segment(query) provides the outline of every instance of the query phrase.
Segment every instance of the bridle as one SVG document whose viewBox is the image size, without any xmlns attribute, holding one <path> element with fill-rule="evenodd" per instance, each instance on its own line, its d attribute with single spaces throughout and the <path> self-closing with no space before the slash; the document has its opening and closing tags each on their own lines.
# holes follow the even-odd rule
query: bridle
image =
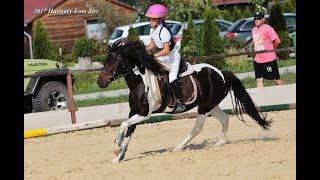
<svg viewBox="0 0 320 180">
<path fill-rule="evenodd" d="M 102 69 L 101 72 L 101 73 L 105 73 L 109 75 L 109 77 L 107 81 L 110 83 L 122 77 L 124 77 L 143 67 L 141 64 L 141 66 L 134 69 L 130 70 L 123 74 L 121 74 L 117 76 L 115 76 L 116 72 L 117 69 L 120 63 L 121 63 L 122 67 L 125 68 L 122 61 L 121 55 L 120 55 L 116 53 L 111 53 L 110 51 L 110 54 L 113 54 L 117 55 L 117 58 L 115 67 L 112 73 L 106 70 Z"/>
</svg>

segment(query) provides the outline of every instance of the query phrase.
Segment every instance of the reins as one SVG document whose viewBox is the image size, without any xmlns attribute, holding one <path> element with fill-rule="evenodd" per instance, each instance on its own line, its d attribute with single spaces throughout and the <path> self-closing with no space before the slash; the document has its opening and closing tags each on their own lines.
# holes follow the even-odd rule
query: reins
<svg viewBox="0 0 320 180">
<path fill-rule="evenodd" d="M 108 82 L 111 82 L 116 80 L 122 77 L 124 77 L 143 67 L 142 65 L 125 73 L 123 74 L 121 74 L 117 76 L 115 76 L 115 74 L 119 64 L 120 61 L 122 65 L 124 68 L 123 62 L 122 64 L 122 59 L 120 55 L 116 55 L 118 56 L 117 61 L 117 63 L 112 73 L 111 73 L 108 71 L 103 69 L 103 70 L 100 71 L 103 72 L 109 75 L 110 75 L 108 79 Z M 116 54 L 115 52 L 114 54 Z"/>
<path fill-rule="evenodd" d="M 115 78 L 115 80 L 119 78 L 124 77 L 130 74 L 139 69 L 143 67 L 142 64 L 141 66 L 131 70 L 128 72 L 124 74 L 119 75 L 113 78 Z"/>
</svg>

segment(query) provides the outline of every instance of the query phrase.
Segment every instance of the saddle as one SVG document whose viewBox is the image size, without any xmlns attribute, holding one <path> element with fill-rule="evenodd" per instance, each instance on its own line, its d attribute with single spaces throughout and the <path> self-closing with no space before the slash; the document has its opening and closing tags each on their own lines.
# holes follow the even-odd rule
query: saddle
<svg viewBox="0 0 320 180">
<path fill-rule="evenodd" d="M 181 58 L 179 67 L 179 71 L 177 72 L 182 73 L 188 70 L 188 67 L 186 61 L 182 58 Z"/>
<path fill-rule="evenodd" d="M 185 75 L 183 75 L 186 71 L 188 71 L 188 66 L 185 61 L 181 59 L 179 70 L 179 75 L 183 77 L 179 76 L 178 79 L 180 83 L 183 97 L 181 101 L 186 105 L 188 105 L 192 103 L 196 100 L 197 96 L 197 89 L 196 84 L 193 77 L 191 73 L 189 73 Z M 161 100 L 161 104 L 160 108 L 156 111 L 154 112 L 163 112 L 167 107 L 172 108 L 173 108 L 175 100 L 175 97 L 171 88 L 169 84 L 169 80 L 168 76 L 159 76 L 157 77 L 158 85 L 158 92 L 160 92 L 162 98 Z"/>
</svg>

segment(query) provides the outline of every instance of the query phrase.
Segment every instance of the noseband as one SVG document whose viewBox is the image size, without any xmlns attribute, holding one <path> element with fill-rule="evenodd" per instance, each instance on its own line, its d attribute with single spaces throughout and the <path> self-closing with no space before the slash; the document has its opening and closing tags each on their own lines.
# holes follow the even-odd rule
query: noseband
<svg viewBox="0 0 320 180">
<path fill-rule="evenodd" d="M 117 76 L 115 76 L 117 68 L 121 62 L 123 69 L 124 67 L 122 60 L 121 55 L 120 55 L 116 53 L 111 53 L 109 54 L 113 54 L 117 55 L 117 58 L 115 67 L 112 73 L 108 71 L 103 69 L 102 71 L 101 69 L 101 73 L 105 73 L 109 75 L 109 77 L 107 81 L 110 83 L 122 77 L 126 76 L 131 73 L 138 69 L 140 69 L 142 66 L 139 67 L 131 70 L 123 74 L 121 74 Z"/>
</svg>

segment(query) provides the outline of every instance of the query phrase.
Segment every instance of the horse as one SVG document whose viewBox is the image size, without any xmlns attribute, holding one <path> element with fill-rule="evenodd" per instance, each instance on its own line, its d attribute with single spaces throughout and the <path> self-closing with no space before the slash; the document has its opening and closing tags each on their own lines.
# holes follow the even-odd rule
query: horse
<svg viewBox="0 0 320 180">
<path fill-rule="evenodd" d="M 140 40 L 135 40 L 124 38 L 118 40 L 108 47 L 108 55 L 100 72 L 97 78 L 97 83 L 100 88 L 107 88 L 110 83 L 120 78 L 124 78 L 130 91 L 129 96 L 129 108 L 130 106 L 129 118 L 121 123 L 119 131 L 114 143 L 113 153 L 117 156 L 111 162 L 118 163 L 124 159 L 128 146 L 137 124 L 140 124 L 149 119 L 152 113 L 161 112 L 173 113 L 172 100 L 174 96 L 168 85 L 168 65 L 155 59 L 145 48 L 144 43 Z M 188 89 L 189 93 L 183 92 L 184 98 L 190 98 L 186 101 L 186 111 L 187 111 L 197 106 L 197 114 L 195 124 L 190 133 L 181 143 L 174 147 L 175 152 L 183 150 L 188 143 L 202 131 L 205 119 L 210 115 L 218 119 L 222 126 L 222 131 L 221 138 L 214 144 L 218 147 L 227 143 L 227 135 L 229 120 L 229 116 L 217 106 L 229 93 L 233 92 L 234 96 L 235 111 L 239 120 L 243 121 L 246 124 L 242 115 L 246 114 L 256 121 L 263 130 L 270 130 L 272 120 L 267 120 L 265 115 L 260 112 L 255 105 L 252 99 L 239 79 L 231 71 L 222 71 L 211 65 L 204 63 L 192 65 L 184 61 L 188 68 L 191 72 L 181 77 L 183 73 L 179 73 L 179 81 L 183 90 Z"/>
</svg>

